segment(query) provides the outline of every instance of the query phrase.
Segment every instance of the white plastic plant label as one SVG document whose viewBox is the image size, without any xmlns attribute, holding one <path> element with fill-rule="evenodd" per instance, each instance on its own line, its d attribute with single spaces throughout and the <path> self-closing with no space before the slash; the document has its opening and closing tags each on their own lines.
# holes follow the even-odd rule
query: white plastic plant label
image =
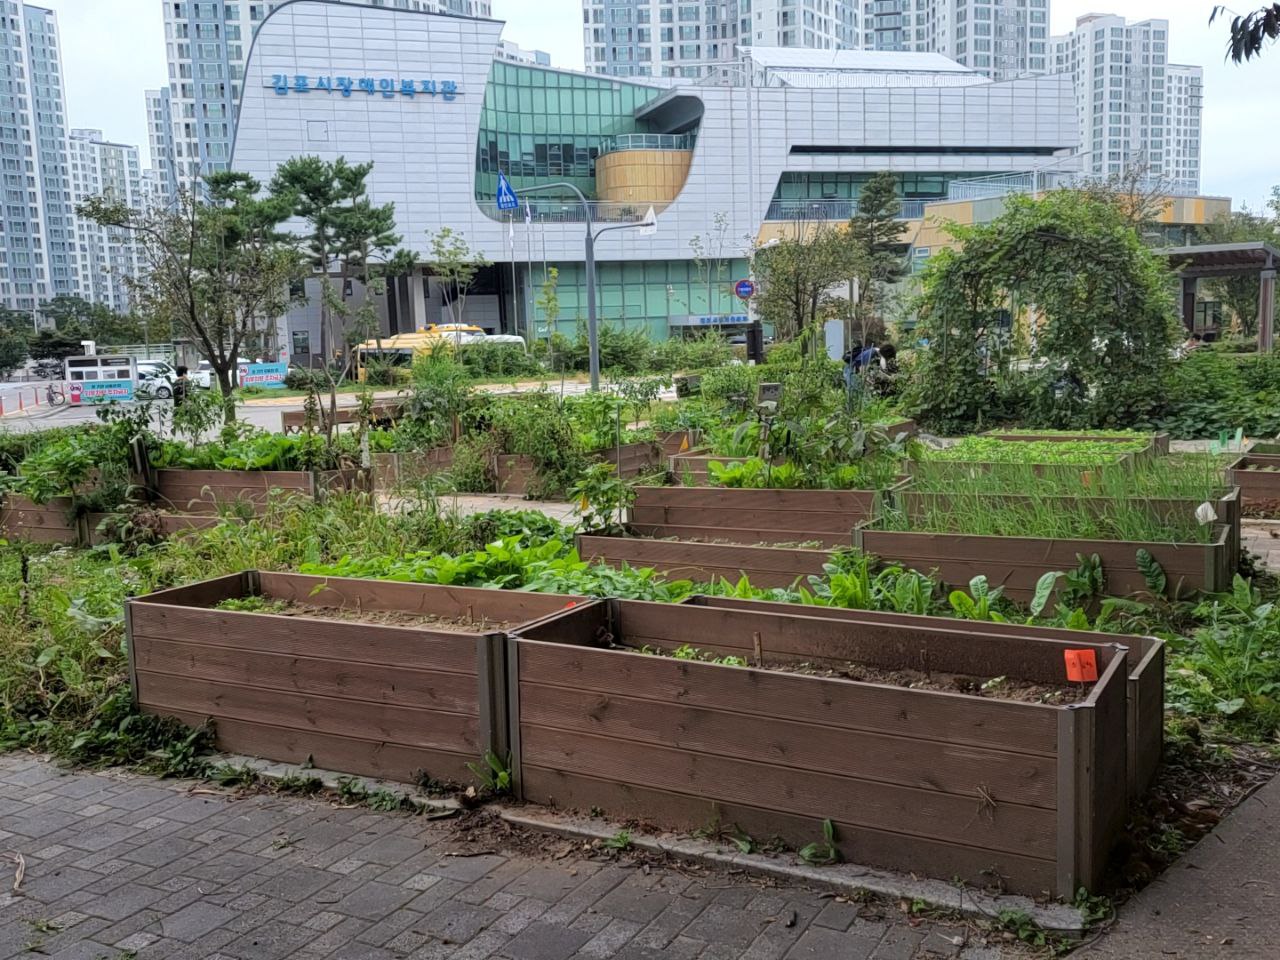
<svg viewBox="0 0 1280 960">
<path fill-rule="evenodd" d="M 1195 512 L 1195 516 L 1198 522 L 1202 525 L 1207 525 L 1216 521 L 1218 517 L 1212 505 L 1206 501 L 1196 508 Z"/>
</svg>

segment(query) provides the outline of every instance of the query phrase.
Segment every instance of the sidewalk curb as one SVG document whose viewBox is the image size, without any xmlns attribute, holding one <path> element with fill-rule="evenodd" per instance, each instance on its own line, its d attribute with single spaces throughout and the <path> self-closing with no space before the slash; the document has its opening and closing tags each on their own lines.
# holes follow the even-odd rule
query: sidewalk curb
<svg viewBox="0 0 1280 960">
<path fill-rule="evenodd" d="M 653 835 L 629 830 L 632 845 L 642 850 L 667 854 L 681 859 L 737 868 L 757 875 L 821 887 L 851 897 L 868 892 L 882 896 L 924 901 L 932 906 L 987 920 L 995 920 L 1001 911 L 1019 911 L 1045 929 L 1079 935 L 1088 928 L 1080 911 L 1069 904 L 1051 903 L 1042 904 L 1023 896 L 988 894 L 938 880 L 929 880 L 851 864 L 816 867 L 803 863 L 790 854 L 778 856 L 744 854 L 720 844 L 671 834 Z M 601 819 L 570 816 L 535 807 L 497 806 L 500 817 L 513 826 L 564 837 L 591 840 L 605 840 L 617 834 L 621 825 Z"/>
<path fill-rule="evenodd" d="M 451 798 L 426 796 L 416 793 L 406 783 L 349 775 L 323 769 L 304 767 L 294 764 L 280 763 L 242 755 L 223 754 L 218 757 L 222 763 L 237 767 L 247 767 L 254 771 L 260 779 L 273 783 L 291 776 L 302 776 L 318 779 L 326 790 L 339 791 L 340 781 L 359 785 L 369 792 L 384 791 L 404 796 L 418 811 L 437 812 L 453 812 L 461 809 L 460 803 Z"/>
</svg>

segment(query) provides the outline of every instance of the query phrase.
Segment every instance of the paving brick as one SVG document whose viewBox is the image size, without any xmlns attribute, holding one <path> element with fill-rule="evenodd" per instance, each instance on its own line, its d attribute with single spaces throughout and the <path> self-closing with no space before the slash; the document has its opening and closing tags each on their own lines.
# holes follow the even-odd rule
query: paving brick
<svg viewBox="0 0 1280 960">
<path fill-rule="evenodd" d="M 465 943 L 493 923 L 499 916 L 498 912 L 484 907 L 468 904 L 458 901 L 450 901 L 427 915 L 423 922 L 423 929 L 437 939 L 458 943 Z"/>
<path fill-rule="evenodd" d="M 362 884 L 331 906 L 334 912 L 369 920 L 379 920 L 415 898 L 414 892 L 395 885 L 374 882 Z"/>
<path fill-rule="evenodd" d="M 163 899 L 168 895 L 165 891 L 138 884 L 128 884 L 109 896 L 100 897 L 84 908 L 92 914 L 113 921 L 119 921 Z"/>
<path fill-rule="evenodd" d="M 513 960 L 569 960 L 589 938 L 588 934 L 566 927 L 535 922 L 528 926 L 503 947 L 503 952 Z"/>
<path fill-rule="evenodd" d="M 164 936 L 187 942 L 191 942 L 233 919 L 237 915 L 234 911 L 206 902 L 198 902 L 189 905 L 171 915 L 161 918 L 160 929 Z"/>
<path fill-rule="evenodd" d="M 829 929 L 814 926 L 804 932 L 793 947 L 785 955 L 786 960 L 829 960 L 838 956 L 844 960 L 869 960 L 879 943 L 876 939 L 855 937 Z"/>
<path fill-rule="evenodd" d="M 643 928 L 642 924 L 625 920 L 615 919 L 583 944 L 579 952 L 581 957 L 594 958 L 607 958 L 612 957 Z"/>
<path fill-rule="evenodd" d="M 752 942 L 763 928 L 764 924 L 758 916 L 714 902 L 705 908 L 682 932 L 687 936 L 719 944 L 731 944 L 742 948 Z"/>
</svg>

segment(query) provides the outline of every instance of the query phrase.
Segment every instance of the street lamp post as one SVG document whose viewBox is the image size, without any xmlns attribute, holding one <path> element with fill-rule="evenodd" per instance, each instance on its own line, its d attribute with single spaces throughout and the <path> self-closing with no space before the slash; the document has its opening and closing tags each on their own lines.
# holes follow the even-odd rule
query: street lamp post
<svg viewBox="0 0 1280 960">
<path fill-rule="evenodd" d="M 525 194 L 555 190 L 566 190 L 572 192 L 583 207 L 586 228 L 584 237 L 586 283 L 590 389 L 594 392 L 599 390 L 600 365 L 596 295 L 595 254 L 595 241 L 601 234 L 614 230 L 651 227 L 655 224 L 650 219 L 637 223 L 627 223 L 604 227 L 597 231 L 592 220 L 590 203 L 578 187 L 566 181 L 521 188 L 520 193 Z"/>
</svg>

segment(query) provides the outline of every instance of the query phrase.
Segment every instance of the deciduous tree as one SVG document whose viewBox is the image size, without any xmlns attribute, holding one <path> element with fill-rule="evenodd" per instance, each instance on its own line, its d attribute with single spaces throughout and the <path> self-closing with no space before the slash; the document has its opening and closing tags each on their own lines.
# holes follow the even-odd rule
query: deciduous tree
<svg viewBox="0 0 1280 960">
<path fill-rule="evenodd" d="M 207 177 L 207 203 L 184 193 L 170 209 L 135 211 L 109 197 L 94 197 L 79 205 L 77 213 L 101 224 L 130 231 L 140 240 L 147 265 L 146 276 L 130 285 L 144 311 L 171 324 L 176 336 L 190 338 L 210 365 L 222 393 L 224 422 L 235 421 L 234 389 L 241 346 L 265 324 L 273 322 L 290 306 L 290 285 L 301 273 L 300 261 L 281 226 L 293 210 L 289 199 L 273 195 L 261 196 L 261 183 L 245 174 L 223 170 Z"/>
</svg>

